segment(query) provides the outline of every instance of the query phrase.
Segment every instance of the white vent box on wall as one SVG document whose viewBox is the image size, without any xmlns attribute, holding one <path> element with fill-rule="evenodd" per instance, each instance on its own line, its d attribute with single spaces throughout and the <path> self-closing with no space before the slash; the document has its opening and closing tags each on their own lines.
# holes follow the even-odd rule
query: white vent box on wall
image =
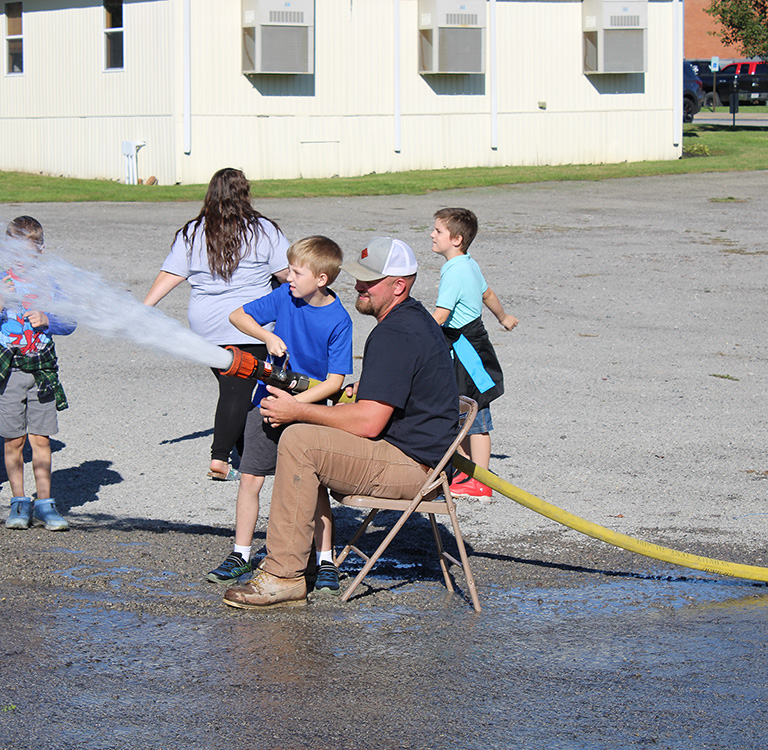
<svg viewBox="0 0 768 750">
<path fill-rule="evenodd" d="M 418 0 L 419 28 L 419 73 L 424 74 L 480 74 L 485 72 L 486 16 L 486 0 Z"/>
<path fill-rule="evenodd" d="M 624 2 L 617 0 L 582 0 L 583 16 L 584 70 L 585 74 L 619 73 L 644 73 L 647 69 L 647 10 L 648 0 L 631 0 Z"/>
<path fill-rule="evenodd" d="M 242 73 L 247 74 L 310 74 L 314 72 L 314 0 L 242 0 Z"/>
</svg>

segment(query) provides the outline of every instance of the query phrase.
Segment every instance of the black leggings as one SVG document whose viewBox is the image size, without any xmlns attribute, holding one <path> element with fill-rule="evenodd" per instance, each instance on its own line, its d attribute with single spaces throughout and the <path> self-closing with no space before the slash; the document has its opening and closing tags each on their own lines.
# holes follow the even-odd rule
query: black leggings
<svg viewBox="0 0 768 750">
<path fill-rule="evenodd" d="M 253 391 L 257 384 L 257 380 L 222 375 L 218 369 L 211 369 L 219 384 L 219 397 L 215 414 L 213 440 L 211 450 L 211 459 L 228 462 L 233 446 L 237 447 L 238 452 L 242 457 L 243 445 L 243 434 L 248 413 L 251 407 L 251 399 Z M 261 360 L 267 359 L 268 352 L 264 344 L 244 344 L 237 347 Z"/>
</svg>

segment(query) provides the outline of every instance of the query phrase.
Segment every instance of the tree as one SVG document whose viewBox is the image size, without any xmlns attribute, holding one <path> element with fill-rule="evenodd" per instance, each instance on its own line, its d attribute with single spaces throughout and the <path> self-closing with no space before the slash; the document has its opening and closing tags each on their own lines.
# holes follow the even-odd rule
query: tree
<svg viewBox="0 0 768 750">
<path fill-rule="evenodd" d="M 760 57 L 768 60 L 768 0 L 711 0 L 710 5 L 705 9 L 707 13 L 720 23 L 721 27 L 718 35 L 725 44 L 738 47 L 746 57 Z"/>
</svg>

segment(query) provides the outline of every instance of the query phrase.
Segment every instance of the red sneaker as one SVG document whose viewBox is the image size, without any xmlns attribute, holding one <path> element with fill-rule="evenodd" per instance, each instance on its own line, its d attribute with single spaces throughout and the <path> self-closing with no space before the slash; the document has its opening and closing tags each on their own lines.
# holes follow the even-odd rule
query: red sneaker
<svg viewBox="0 0 768 750">
<path fill-rule="evenodd" d="M 457 472 L 454 476 L 453 480 L 450 486 L 450 493 L 455 496 L 461 495 L 463 490 L 466 486 L 468 481 L 470 481 L 469 476 L 462 472 Z"/>
<path fill-rule="evenodd" d="M 458 492 L 454 492 L 454 488 L 451 484 L 451 494 L 455 497 L 487 498 L 492 496 L 492 490 L 475 479 L 471 477 L 468 481 L 461 484 L 457 487 Z"/>
</svg>

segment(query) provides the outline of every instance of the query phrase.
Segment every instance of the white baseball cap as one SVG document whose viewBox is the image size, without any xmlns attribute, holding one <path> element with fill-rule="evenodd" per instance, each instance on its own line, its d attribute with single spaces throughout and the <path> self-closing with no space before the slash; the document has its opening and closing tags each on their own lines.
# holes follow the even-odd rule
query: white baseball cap
<svg viewBox="0 0 768 750">
<path fill-rule="evenodd" d="M 403 241 L 388 237 L 377 237 L 372 239 L 361 252 L 357 260 L 342 264 L 342 269 L 359 281 L 371 281 L 390 276 L 409 276 L 416 273 L 418 269 L 417 261 L 412 249 Z"/>
</svg>

